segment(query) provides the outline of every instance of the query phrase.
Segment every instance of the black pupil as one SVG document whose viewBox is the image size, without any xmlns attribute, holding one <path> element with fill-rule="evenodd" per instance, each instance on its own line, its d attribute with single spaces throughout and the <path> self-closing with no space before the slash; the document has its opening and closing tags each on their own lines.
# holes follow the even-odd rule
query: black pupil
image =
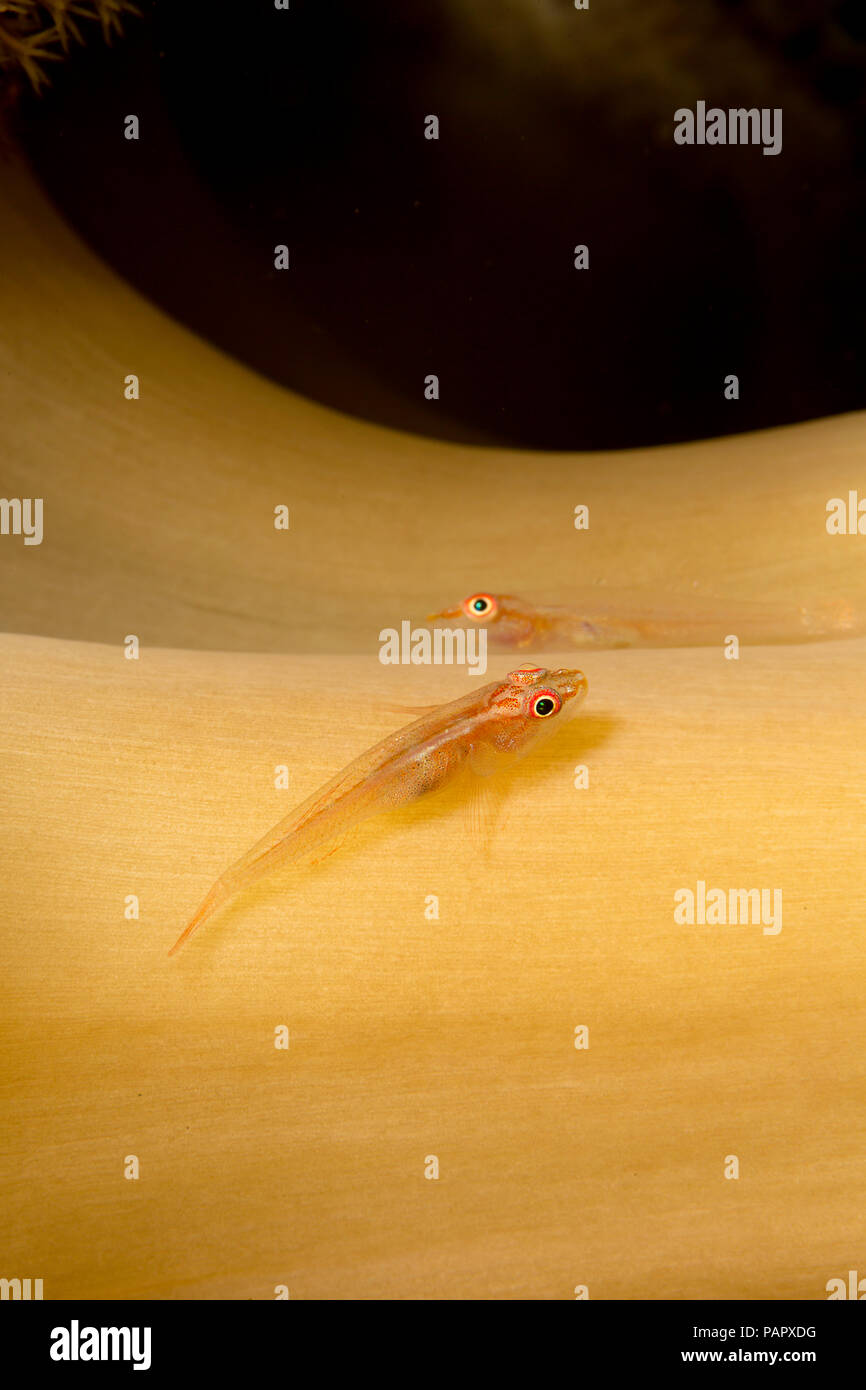
<svg viewBox="0 0 866 1390">
<path fill-rule="evenodd" d="M 487 605 L 486 601 L 482 599 L 479 599 L 474 602 L 473 608 L 478 612 L 482 612 L 486 610 Z"/>
<path fill-rule="evenodd" d="M 537 715 L 542 716 L 550 715 L 554 708 L 554 701 L 549 697 L 543 697 L 536 702 L 535 709 Z"/>
</svg>

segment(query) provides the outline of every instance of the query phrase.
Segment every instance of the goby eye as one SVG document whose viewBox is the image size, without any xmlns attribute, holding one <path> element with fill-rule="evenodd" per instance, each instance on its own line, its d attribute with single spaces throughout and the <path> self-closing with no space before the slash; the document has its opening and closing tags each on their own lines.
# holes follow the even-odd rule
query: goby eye
<svg viewBox="0 0 866 1390">
<path fill-rule="evenodd" d="M 498 604 L 493 596 L 484 593 L 480 593 L 471 596 L 462 602 L 465 615 L 477 621 L 482 621 L 494 616 Z"/>
<path fill-rule="evenodd" d="M 530 713 L 537 718 L 547 718 L 558 712 L 562 706 L 562 699 L 554 689 L 543 689 L 534 694 L 530 703 Z"/>
</svg>

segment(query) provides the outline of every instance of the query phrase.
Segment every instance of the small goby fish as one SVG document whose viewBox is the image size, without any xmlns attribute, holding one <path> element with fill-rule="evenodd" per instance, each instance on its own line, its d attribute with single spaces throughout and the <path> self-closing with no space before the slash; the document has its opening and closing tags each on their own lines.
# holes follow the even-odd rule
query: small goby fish
<svg viewBox="0 0 866 1390">
<path fill-rule="evenodd" d="M 522 668 L 463 697 L 433 709 L 368 750 L 281 821 L 218 879 L 169 952 L 173 955 L 206 919 L 272 870 L 323 851 L 355 825 L 379 813 L 408 804 L 453 782 L 462 772 L 485 777 L 510 764 L 576 710 L 587 692 L 587 680 L 580 671 L 568 669 L 549 670 L 533 666 Z"/>
<path fill-rule="evenodd" d="M 468 596 L 462 603 L 428 616 L 427 621 L 459 620 L 484 626 L 493 646 L 506 649 L 563 650 L 574 648 L 661 647 L 715 645 L 732 633 L 745 643 L 764 644 L 797 642 L 853 636 L 863 631 L 863 623 L 847 600 L 835 600 L 788 610 L 732 601 L 683 598 L 653 609 L 633 597 L 597 590 L 580 609 L 534 605 L 514 596 L 482 592 Z"/>
</svg>

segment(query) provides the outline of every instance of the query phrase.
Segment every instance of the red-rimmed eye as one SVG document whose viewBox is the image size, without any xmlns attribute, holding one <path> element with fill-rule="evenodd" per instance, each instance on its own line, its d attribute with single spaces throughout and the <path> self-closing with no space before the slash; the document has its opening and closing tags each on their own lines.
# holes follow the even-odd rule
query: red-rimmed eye
<svg viewBox="0 0 866 1390">
<path fill-rule="evenodd" d="M 562 706 L 562 699 L 554 689 L 542 689 L 534 694 L 530 702 L 530 712 L 534 717 L 543 719 L 550 717 L 559 711 Z"/>
<path fill-rule="evenodd" d="M 497 599 L 489 594 L 481 593 L 471 596 L 463 601 L 462 607 L 466 616 L 476 621 L 484 621 L 493 617 L 498 609 Z"/>
</svg>

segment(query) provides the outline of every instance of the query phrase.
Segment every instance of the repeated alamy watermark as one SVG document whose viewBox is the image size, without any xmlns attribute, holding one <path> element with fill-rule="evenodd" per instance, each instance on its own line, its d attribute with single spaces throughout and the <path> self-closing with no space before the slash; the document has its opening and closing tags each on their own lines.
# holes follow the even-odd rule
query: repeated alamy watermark
<svg viewBox="0 0 866 1390">
<path fill-rule="evenodd" d="M 782 108 L 727 108 L 708 107 L 705 101 L 699 100 L 694 111 L 689 108 L 678 108 L 674 114 L 674 141 L 680 145 L 763 145 L 763 155 L 777 156 L 782 150 Z"/>
<path fill-rule="evenodd" d="M 445 665 L 465 665 L 470 675 L 483 675 L 487 669 L 487 632 L 482 628 L 463 629 L 413 628 L 410 621 L 402 620 L 400 629 L 386 628 L 379 632 L 379 659 L 382 664 Z"/>
<path fill-rule="evenodd" d="M 825 1286 L 829 1301 L 842 1300 L 866 1301 L 866 1278 L 861 1278 L 856 1269 L 849 1269 L 846 1282 L 844 1278 L 838 1276 L 828 1280 Z"/>
<path fill-rule="evenodd" d="M 27 1301 L 43 1299 L 43 1278 L 8 1278 L 2 1277 L 0 1281 L 0 1301 Z"/>
<path fill-rule="evenodd" d="M 764 935 L 776 935 L 782 930 L 782 889 L 707 888 L 706 881 L 697 880 L 696 889 L 680 888 L 674 892 L 674 922 L 680 925 L 762 925 Z"/>
<path fill-rule="evenodd" d="M 826 529 L 829 535 L 866 535 L 866 497 L 861 499 L 857 490 L 850 489 L 846 499 L 839 497 L 829 499 L 826 504 Z"/>
<path fill-rule="evenodd" d="M 25 545 L 41 545 L 43 537 L 43 498 L 0 498 L 0 536 L 23 536 Z"/>
</svg>

